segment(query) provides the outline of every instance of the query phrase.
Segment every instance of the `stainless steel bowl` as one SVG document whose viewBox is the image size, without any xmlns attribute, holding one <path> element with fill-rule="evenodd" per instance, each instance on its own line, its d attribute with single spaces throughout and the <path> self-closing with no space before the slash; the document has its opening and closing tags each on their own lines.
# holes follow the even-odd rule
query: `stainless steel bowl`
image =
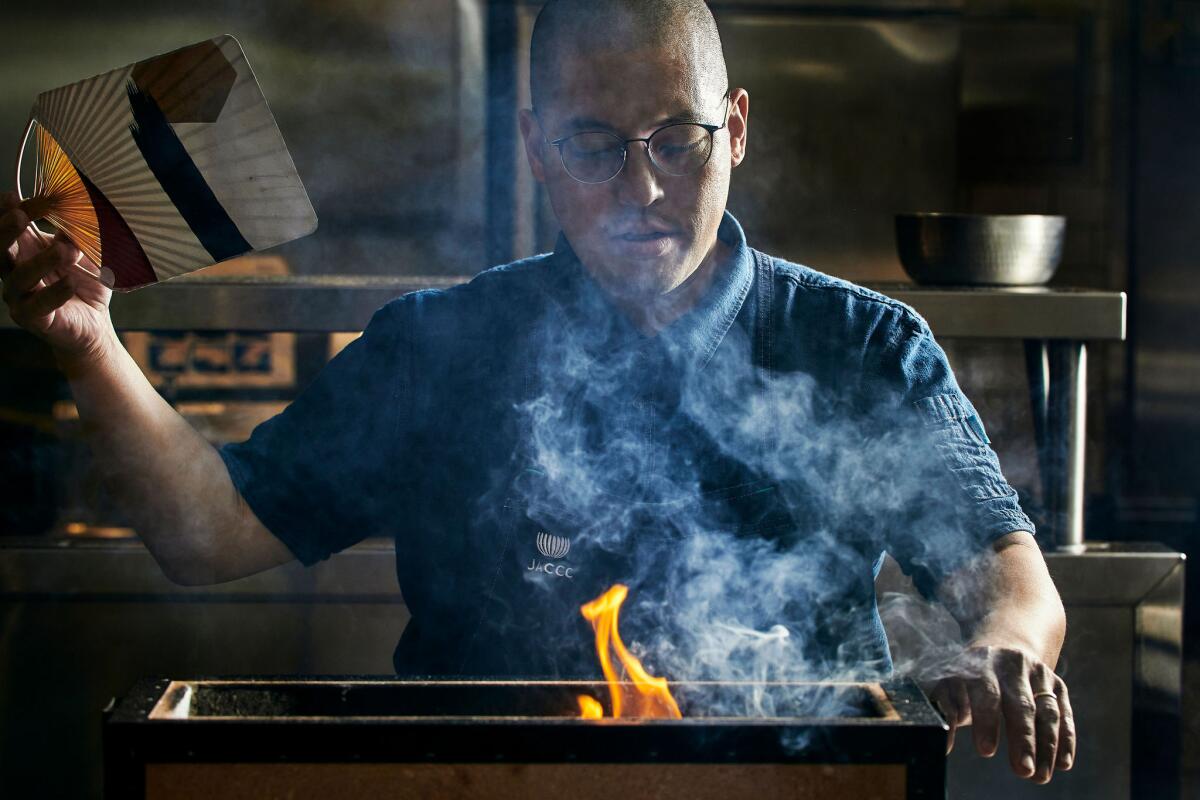
<svg viewBox="0 0 1200 800">
<path fill-rule="evenodd" d="M 928 212 L 897 214 L 896 233 L 900 260 L 906 272 L 916 283 L 942 285 L 1037 285 L 1046 283 L 1052 276 L 1060 261 L 1066 221 L 1062 216 L 1030 215 L 979 215 Z"/>
</svg>

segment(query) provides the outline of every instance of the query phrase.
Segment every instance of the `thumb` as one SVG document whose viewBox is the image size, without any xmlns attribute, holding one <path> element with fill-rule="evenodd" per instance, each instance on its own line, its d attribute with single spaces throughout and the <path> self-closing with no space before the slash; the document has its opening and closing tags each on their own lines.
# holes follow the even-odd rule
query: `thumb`
<svg viewBox="0 0 1200 800">
<path fill-rule="evenodd" d="M 73 263 L 77 263 L 82 256 L 82 252 L 66 234 L 60 230 L 53 237 L 53 242 L 62 243 L 67 248 L 66 253 L 69 260 Z"/>
</svg>

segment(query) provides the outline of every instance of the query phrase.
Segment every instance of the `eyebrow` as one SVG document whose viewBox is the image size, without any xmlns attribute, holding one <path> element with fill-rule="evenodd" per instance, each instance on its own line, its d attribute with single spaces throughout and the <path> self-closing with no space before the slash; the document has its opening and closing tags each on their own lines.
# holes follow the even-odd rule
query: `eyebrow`
<svg viewBox="0 0 1200 800">
<path fill-rule="evenodd" d="M 607 123 L 595 118 L 580 116 L 570 118 L 565 125 L 566 129 L 573 133 L 597 129 L 616 133 L 615 129 Z M 698 114 L 691 112 L 685 112 L 658 119 L 651 127 L 655 129 L 678 123 L 698 123 L 700 119 Z"/>
</svg>

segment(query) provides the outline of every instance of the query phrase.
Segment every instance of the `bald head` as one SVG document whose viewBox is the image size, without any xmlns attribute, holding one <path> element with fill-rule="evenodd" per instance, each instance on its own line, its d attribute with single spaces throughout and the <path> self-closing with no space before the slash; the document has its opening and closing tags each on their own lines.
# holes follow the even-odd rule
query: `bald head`
<svg viewBox="0 0 1200 800">
<path fill-rule="evenodd" d="M 563 59 L 597 51 L 632 52 L 648 49 L 674 56 L 691 74 L 687 76 L 700 94 L 722 94 L 727 87 L 727 75 L 718 30 L 712 14 L 703 0 L 548 0 L 536 19 L 532 36 L 530 85 L 533 108 L 541 112 L 556 98 L 557 78 Z"/>
<path fill-rule="evenodd" d="M 591 276 L 643 332 L 657 331 L 691 307 L 732 252 L 717 236 L 724 216 L 731 172 L 745 157 L 749 96 L 745 89 L 729 87 L 719 35 L 711 12 L 702 0 L 548 0 L 536 21 L 531 44 L 531 89 L 533 109 L 519 110 L 521 136 L 533 178 L 543 185 L 564 237 Z M 607 181 L 580 180 L 568 167 L 563 152 L 577 165 L 588 159 L 609 159 L 619 145 L 623 162 Z M 705 158 L 681 173 L 663 168 L 658 158 L 672 151 Z"/>
</svg>

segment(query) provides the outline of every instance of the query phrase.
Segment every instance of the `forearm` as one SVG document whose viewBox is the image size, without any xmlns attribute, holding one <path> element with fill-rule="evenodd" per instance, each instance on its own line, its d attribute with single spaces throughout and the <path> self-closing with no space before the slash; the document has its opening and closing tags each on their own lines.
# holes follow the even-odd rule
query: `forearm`
<svg viewBox="0 0 1200 800">
<path fill-rule="evenodd" d="M 997 544 L 997 550 L 981 559 L 974 567 L 956 578 L 948 592 L 950 600 L 947 604 L 960 622 L 972 646 L 1008 647 L 1026 651 L 1053 668 L 1057 663 L 1065 633 L 1065 615 L 1059 594 L 1050 577 L 1039 549 L 1030 534 L 1012 533 Z"/>
<path fill-rule="evenodd" d="M 1040 593 L 998 603 L 993 610 L 968 631 L 971 646 L 1011 647 L 1028 651 L 1053 669 L 1057 664 L 1065 633 L 1065 617 L 1062 606 L 1057 594 Z"/>
<path fill-rule="evenodd" d="M 184 584 L 223 579 L 214 563 L 221 550 L 219 539 L 223 531 L 232 535 L 244 524 L 242 502 L 217 451 L 158 394 L 112 332 L 87 357 L 57 356 L 78 407 L 83 433 L 104 483 L 168 576 Z"/>
</svg>

